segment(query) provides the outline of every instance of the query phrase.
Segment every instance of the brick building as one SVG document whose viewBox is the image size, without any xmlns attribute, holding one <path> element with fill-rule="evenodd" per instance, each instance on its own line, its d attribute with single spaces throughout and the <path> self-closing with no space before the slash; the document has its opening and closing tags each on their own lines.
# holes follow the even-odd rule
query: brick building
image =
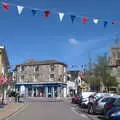
<svg viewBox="0 0 120 120">
<path fill-rule="evenodd" d="M 28 60 L 22 64 L 16 65 L 13 76 L 17 83 L 16 82 L 16 87 L 19 92 L 20 90 L 20 93 L 25 94 L 27 96 L 33 96 L 50 97 L 48 96 L 55 97 L 66 97 L 66 79 L 67 65 L 61 62 L 54 60 L 37 61 L 35 60 Z"/>
</svg>

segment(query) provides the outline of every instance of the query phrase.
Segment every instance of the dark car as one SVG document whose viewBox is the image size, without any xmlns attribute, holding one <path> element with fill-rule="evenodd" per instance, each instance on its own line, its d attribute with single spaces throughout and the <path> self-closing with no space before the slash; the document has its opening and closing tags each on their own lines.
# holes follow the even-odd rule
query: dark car
<svg viewBox="0 0 120 120">
<path fill-rule="evenodd" d="M 105 116 L 106 119 L 109 120 L 120 120 L 120 96 L 119 99 L 118 97 L 112 105 L 112 108 L 109 110 L 108 111 Z"/>
<path fill-rule="evenodd" d="M 78 104 L 80 100 L 81 97 L 80 96 L 76 96 L 72 98 L 72 103 L 74 104 Z"/>
<path fill-rule="evenodd" d="M 109 100 L 104 106 L 104 114 L 105 114 L 111 109 L 112 109 L 114 102 L 119 98 L 117 97 L 111 97 L 111 99 L 109 99 Z"/>
</svg>

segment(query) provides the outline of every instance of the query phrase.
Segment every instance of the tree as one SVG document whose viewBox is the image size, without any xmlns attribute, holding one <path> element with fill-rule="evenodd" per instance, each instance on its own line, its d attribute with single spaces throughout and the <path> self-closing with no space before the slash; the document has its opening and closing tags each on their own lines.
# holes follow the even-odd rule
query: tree
<svg viewBox="0 0 120 120">
<path fill-rule="evenodd" d="M 88 83 L 91 90 L 94 91 L 98 91 L 96 92 L 100 91 L 101 87 L 102 87 L 104 86 L 109 93 L 110 88 L 113 87 L 117 87 L 118 83 L 116 80 L 116 78 L 111 75 L 111 73 L 108 63 L 107 58 L 104 56 L 99 56 L 96 65 L 95 63 L 92 69 L 92 70 L 89 71 L 89 69 L 86 73 L 86 79 Z"/>
<path fill-rule="evenodd" d="M 118 84 L 115 78 L 115 77 L 112 76 L 111 73 L 108 63 L 107 58 L 104 56 L 99 56 L 98 59 L 97 65 L 96 63 L 93 69 L 94 73 L 94 75 L 97 79 L 99 77 L 101 84 L 102 82 L 104 86 L 107 90 L 108 92 L 111 86 L 112 87 L 116 87 Z"/>
</svg>

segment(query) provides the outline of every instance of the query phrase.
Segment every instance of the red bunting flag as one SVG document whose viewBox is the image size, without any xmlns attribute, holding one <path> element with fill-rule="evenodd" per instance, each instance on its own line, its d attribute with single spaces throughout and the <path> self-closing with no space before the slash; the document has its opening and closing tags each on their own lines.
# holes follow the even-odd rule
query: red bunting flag
<svg viewBox="0 0 120 120">
<path fill-rule="evenodd" d="M 117 22 L 116 21 L 112 21 L 112 24 L 117 24 Z"/>
<path fill-rule="evenodd" d="M 51 12 L 49 10 L 45 10 L 47 11 L 44 11 L 44 16 L 47 18 L 50 14 Z"/>
<path fill-rule="evenodd" d="M 7 3 L 3 3 L 2 5 L 5 10 L 8 10 L 9 8 L 9 4 Z"/>
<path fill-rule="evenodd" d="M 83 17 L 82 20 L 83 23 L 86 24 L 88 20 L 88 18 L 87 17 Z"/>
</svg>

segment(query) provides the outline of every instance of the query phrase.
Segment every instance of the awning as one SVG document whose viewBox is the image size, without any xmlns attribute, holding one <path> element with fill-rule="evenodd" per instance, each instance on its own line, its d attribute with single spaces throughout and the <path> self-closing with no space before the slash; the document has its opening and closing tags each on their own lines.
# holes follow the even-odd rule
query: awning
<svg viewBox="0 0 120 120">
<path fill-rule="evenodd" d="M 66 87 L 68 85 L 64 84 L 59 84 L 55 83 L 57 84 L 16 84 L 16 87 L 19 87 L 24 85 L 26 87 Z"/>
</svg>

